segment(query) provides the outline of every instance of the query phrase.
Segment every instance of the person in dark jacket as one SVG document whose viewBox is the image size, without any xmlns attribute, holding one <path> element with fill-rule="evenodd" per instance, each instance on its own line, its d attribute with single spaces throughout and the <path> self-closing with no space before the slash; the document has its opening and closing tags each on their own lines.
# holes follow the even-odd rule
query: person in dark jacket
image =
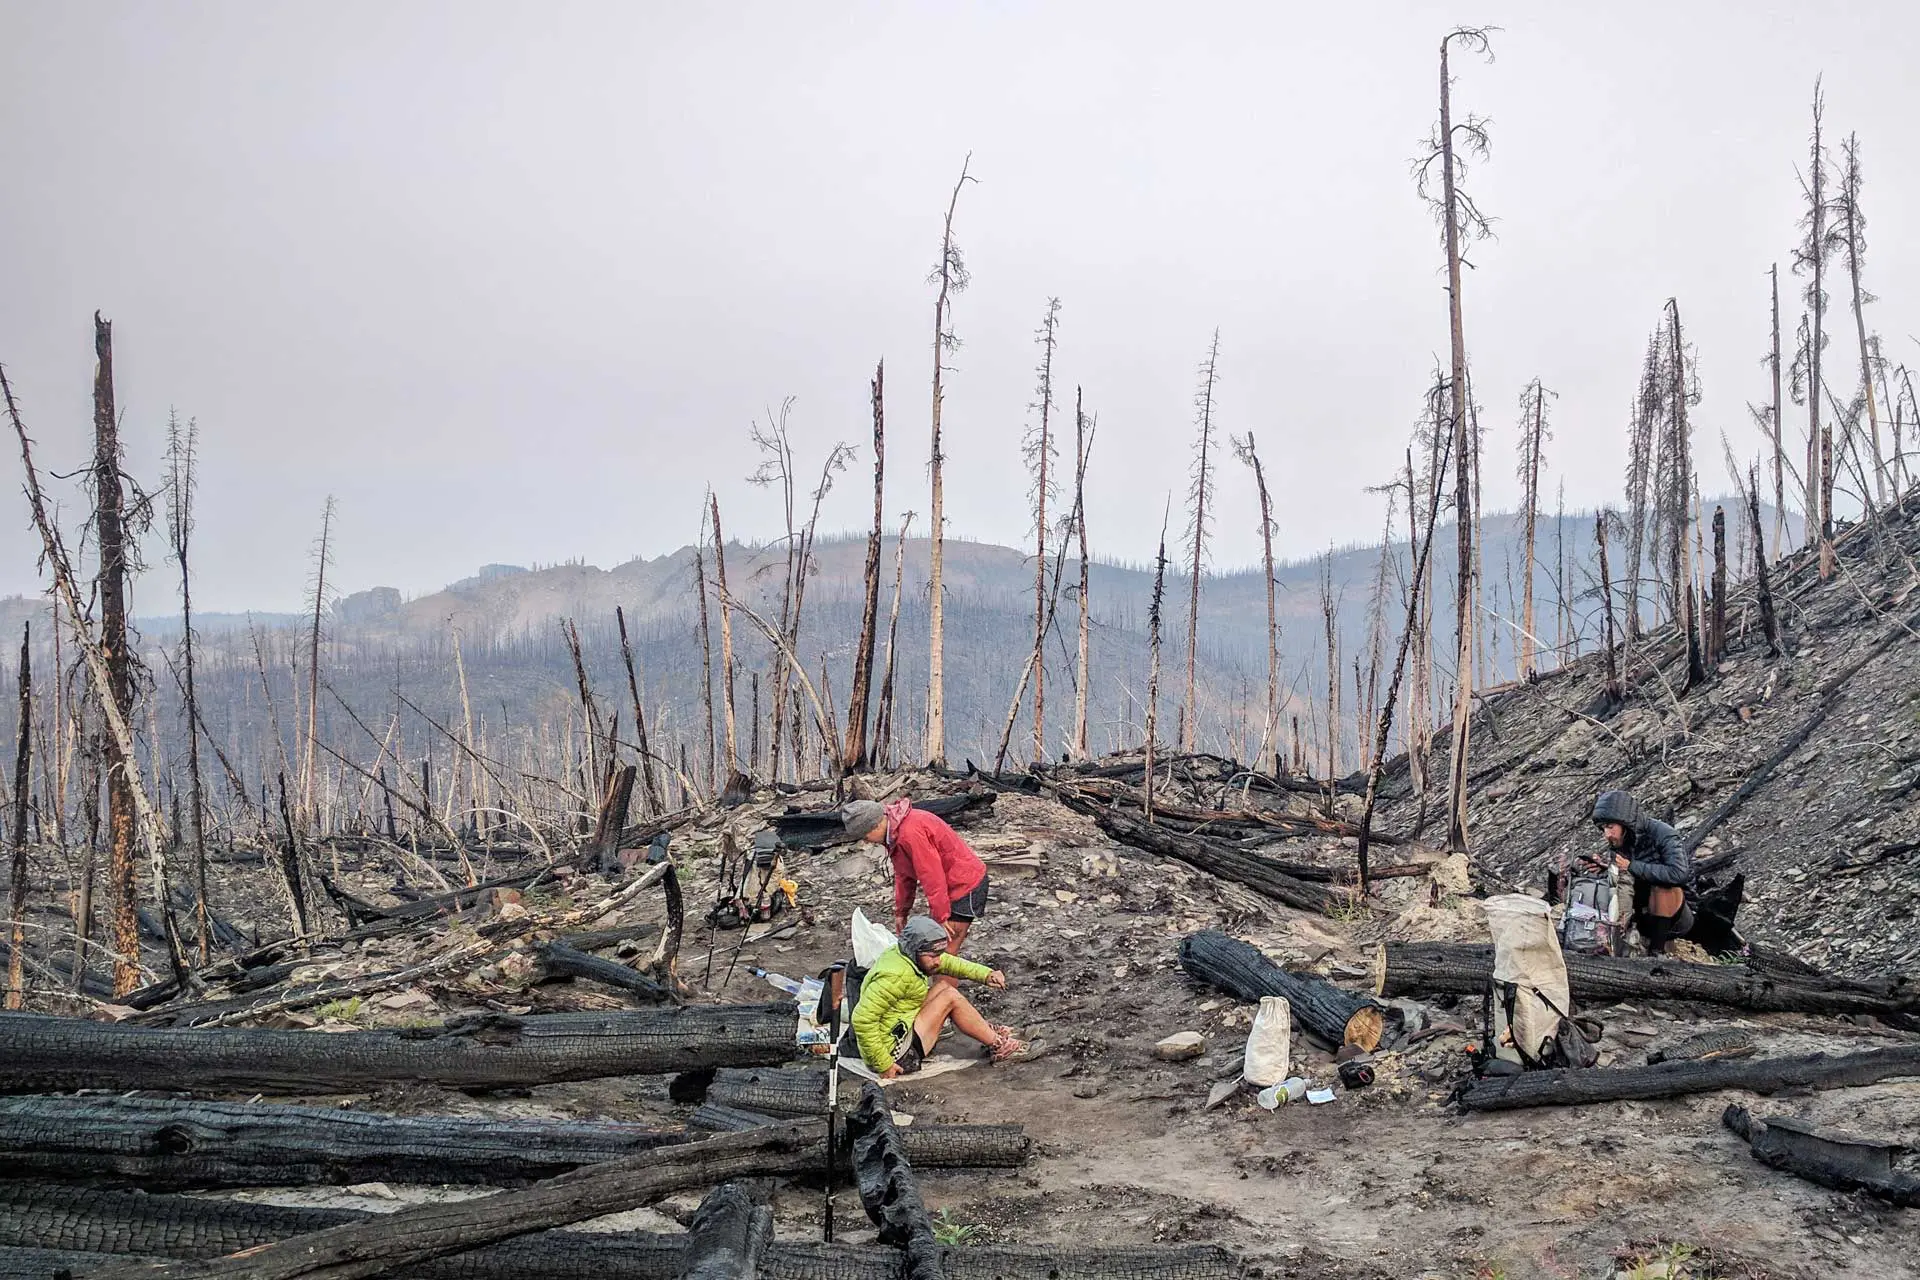
<svg viewBox="0 0 1920 1280">
<path fill-rule="evenodd" d="M 1602 831 L 1618 869 L 1628 872 L 1634 879 L 1633 922 L 1652 955 L 1663 953 L 1671 940 L 1684 936 L 1693 926 L 1694 868 L 1691 850 L 1671 825 L 1647 817 L 1637 802 L 1625 791 L 1613 790 L 1599 794 L 1591 818 Z"/>
</svg>

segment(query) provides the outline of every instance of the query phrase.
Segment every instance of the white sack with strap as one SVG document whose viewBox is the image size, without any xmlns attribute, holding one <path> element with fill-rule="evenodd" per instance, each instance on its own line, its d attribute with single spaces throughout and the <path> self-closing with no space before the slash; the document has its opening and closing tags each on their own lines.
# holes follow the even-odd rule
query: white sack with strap
<svg viewBox="0 0 1920 1280">
<path fill-rule="evenodd" d="M 1518 1063 L 1538 1063 L 1560 1028 L 1560 1012 L 1571 1010 L 1570 990 L 1564 959 L 1551 919 L 1551 907 L 1542 899 L 1522 893 L 1491 897 L 1483 903 L 1494 945 L 1494 1049 L 1498 1057 Z M 1516 987 L 1512 1015 L 1509 1020 L 1502 990 L 1504 983 Z"/>
</svg>

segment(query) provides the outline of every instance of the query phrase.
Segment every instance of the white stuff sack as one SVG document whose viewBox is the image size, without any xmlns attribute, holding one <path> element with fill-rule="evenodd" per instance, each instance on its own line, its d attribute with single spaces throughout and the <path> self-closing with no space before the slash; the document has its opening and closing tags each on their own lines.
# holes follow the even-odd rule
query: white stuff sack
<svg viewBox="0 0 1920 1280">
<path fill-rule="evenodd" d="M 1266 996 L 1261 999 L 1246 1045 L 1243 1069 L 1243 1079 L 1260 1090 L 1280 1083 L 1290 1075 L 1290 1050 L 1291 1032 L 1290 1005 L 1284 997 Z"/>
<path fill-rule="evenodd" d="M 851 934 L 855 963 L 862 969 L 870 968 L 888 949 L 896 945 L 897 940 L 894 934 L 869 920 L 862 909 L 856 907 L 852 916 Z"/>
<path fill-rule="evenodd" d="M 1491 897 L 1483 903 L 1494 945 L 1493 1048 L 1498 1057 L 1517 1063 L 1538 1062 L 1560 1028 L 1560 1011 L 1572 1008 L 1564 957 L 1551 920 L 1551 907 L 1542 899 L 1522 893 Z M 1516 988 L 1512 1016 L 1509 1020 L 1501 988 L 1508 983 Z"/>
</svg>

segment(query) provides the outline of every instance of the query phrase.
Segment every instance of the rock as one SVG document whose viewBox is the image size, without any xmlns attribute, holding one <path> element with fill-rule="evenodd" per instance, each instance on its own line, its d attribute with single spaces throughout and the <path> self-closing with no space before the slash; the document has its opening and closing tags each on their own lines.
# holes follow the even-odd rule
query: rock
<svg viewBox="0 0 1920 1280">
<path fill-rule="evenodd" d="M 1199 1057 L 1207 1051 L 1207 1041 L 1200 1033 L 1192 1031 L 1182 1031 L 1161 1040 L 1154 1047 L 1152 1056 L 1163 1061 L 1183 1061 Z"/>
</svg>

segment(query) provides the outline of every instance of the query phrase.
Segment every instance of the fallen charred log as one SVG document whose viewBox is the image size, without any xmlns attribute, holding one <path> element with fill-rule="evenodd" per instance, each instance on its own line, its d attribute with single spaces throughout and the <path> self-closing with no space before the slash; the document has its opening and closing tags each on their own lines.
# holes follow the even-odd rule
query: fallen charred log
<svg viewBox="0 0 1920 1280">
<path fill-rule="evenodd" d="M 1378 1047 L 1385 1030 L 1385 1014 L 1375 1003 L 1316 977 L 1289 973 L 1251 945 L 1213 929 L 1190 934 L 1180 945 L 1180 964 L 1193 978 L 1247 1001 L 1256 1001 L 1267 995 L 1287 998 L 1293 1018 L 1305 1029 L 1331 1047 L 1352 1043 L 1369 1052 Z"/>
<path fill-rule="evenodd" d="M 396 1280 L 573 1280 L 678 1280 L 687 1236 L 683 1234 L 603 1233 L 557 1230 L 522 1237 L 392 1272 Z M 951 1280 L 1235 1280 L 1244 1270 L 1232 1254 L 1215 1246 L 1060 1249 L 1041 1247 L 967 1246 L 945 1250 L 946 1271 Z M 759 1274 L 772 1280 L 906 1280 L 905 1257 L 892 1249 L 775 1241 L 763 1260 Z M 101 1253 L 0 1247 L 0 1280 L 52 1280 L 62 1274 L 84 1277 L 105 1267 L 135 1260 Z"/>
<path fill-rule="evenodd" d="M 1907 1045 L 1843 1055 L 1811 1054 L 1788 1057 L 1667 1062 L 1640 1068 L 1554 1069 L 1474 1081 L 1463 1087 L 1456 1097 L 1465 1111 L 1482 1111 L 1662 1098 L 1732 1089 L 1764 1094 L 1800 1087 L 1825 1089 L 1873 1084 L 1892 1077 L 1920 1075 L 1920 1045 Z"/>
<path fill-rule="evenodd" d="M 342 1223 L 252 1247 L 219 1258 L 115 1265 L 91 1273 L 98 1280 L 182 1280 L 186 1277 L 258 1280 L 359 1280 L 505 1240 L 644 1204 L 673 1191 L 741 1177 L 794 1172 L 817 1158 L 819 1126 L 797 1123 L 776 1128 L 720 1136 L 594 1165 L 544 1181 L 528 1189 L 468 1200 L 410 1206 L 388 1215 Z"/>
<path fill-rule="evenodd" d="M 855 1176 L 861 1199 L 871 1221 L 879 1228 L 879 1241 L 903 1250 L 908 1280 L 946 1280 L 944 1260 L 909 1160 L 881 1088 L 869 1082 L 849 1122 Z"/>
<path fill-rule="evenodd" d="M 1201 835 L 1177 833 L 1105 806 L 1082 806 L 1069 802 L 1069 806 L 1088 813 L 1109 836 L 1130 846 L 1175 859 L 1213 875 L 1238 883 L 1298 909 L 1325 914 L 1333 906 L 1351 901 L 1349 895 L 1288 876 L 1266 858 L 1228 842 Z"/>
<path fill-rule="evenodd" d="M 20 1014 L 0 1014 L 0 1093 L 44 1093 L 79 1089 L 266 1090 L 281 1092 L 362 1092 L 384 1083 L 427 1083 L 453 1088 L 499 1088 L 603 1077 L 779 1062 L 794 1053 L 792 1005 L 771 1004 L 703 1006 L 631 1012 L 554 1014 L 520 1018 L 489 1015 L 419 1030 L 318 1033 L 272 1030 L 150 1028 Z"/>
<path fill-rule="evenodd" d="M 116 1097 L 30 1097 L 0 1099 L 0 1177 L 135 1184 L 146 1190 L 278 1185 L 350 1184 L 373 1181 L 517 1186 L 686 1139 L 685 1132 L 618 1123 L 512 1120 L 438 1116 L 404 1117 L 342 1109 Z"/>
<path fill-rule="evenodd" d="M 712 1190 L 699 1206 L 688 1232 L 678 1275 L 685 1280 L 755 1280 L 774 1234 L 772 1209 L 740 1183 L 727 1183 Z"/>
<path fill-rule="evenodd" d="M 606 1122 L 510 1120 L 436 1116 L 406 1117 L 330 1108 L 112 1097 L 35 1097 L 0 1099 L 0 1178 L 135 1185 L 148 1190 L 371 1182 L 517 1186 L 600 1162 L 698 1138 L 709 1132 L 738 1132 L 791 1120 L 704 1106 L 688 1130 Z M 1032 1146 L 1020 1125 L 920 1125 L 904 1135 L 909 1156 L 922 1168 L 1015 1167 L 1026 1162 Z"/>
<path fill-rule="evenodd" d="M 1758 1117 L 1737 1105 L 1728 1106 L 1722 1116 L 1724 1126 L 1748 1142 L 1756 1160 L 1826 1187 L 1847 1191 L 1863 1191 L 1905 1207 L 1920 1206 L 1920 1178 L 1894 1166 L 1910 1150 L 1906 1145 L 1815 1126 L 1789 1116 Z"/>
<path fill-rule="evenodd" d="M 775 816 L 771 822 L 782 846 L 797 849 L 821 849 L 850 840 L 843 827 L 838 807 L 826 810 L 796 811 Z M 969 791 L 960 794 L 934 797 L 914 802 L 913 809 L 930 813 L 956 826 L 963 826 L 987 816 L 991 811 L 997 797 L 992 791 Z"/>
<path fill-rule="evenodd" d="M 654 980 L 623 964 L 590 955 L 556 941 L 540 947 L 540 955 L 550 974 L 586 979 L 625 991 L 641 999 L 651 1001 L 668 1001 L 674 999 L 674 993 Z"/>
<path fill-rule="evenodd" d="M 1757 1012 L 1796 1012 L 1831 1015 L 1868 1014 L 1900 1020 L 1920 1009 L 1920 989 L 1903 980 L 1875 985 L 1814 974 L 1767 973 L 1747 966 L 1691 964 L 1662 958 L 1634 959 L 1568 953 L 1565 958 L 1572 998 L 1587 1005 L 1623 1000 L 1680 1000 L 1707 1003 Z M 1485 991 L 1492 971 L 1493 947 L 1489 944 L 1387 942 L 1375 953 L 1375 991 L 1383 997 L 1447 994 L 1478 995 Z"/>
</svg>

